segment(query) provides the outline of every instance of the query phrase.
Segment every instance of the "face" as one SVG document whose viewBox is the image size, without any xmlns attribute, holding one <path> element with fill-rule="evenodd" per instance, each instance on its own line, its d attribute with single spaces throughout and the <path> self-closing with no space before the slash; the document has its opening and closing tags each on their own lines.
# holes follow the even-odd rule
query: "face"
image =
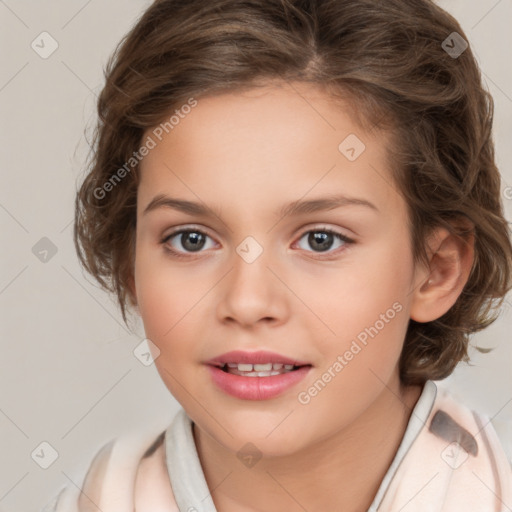
<svg viewBox="0 0 512 512">
<path fill-rule="evenodd" d="M 157 144 L 142 161 L 138 194 L 135 269 L 135 295 L 147 337 L 159 348 L 155 363 L 163 381 L 199 428 L 234 452 L 250 440 L 266 454 L 284 454 L 305 448 L 353 424 L 376 400 L 387 382 L 396 381 L 398 362 L 409 318 L 411 293 L 416 281 L 405 202 L 393 185 L 390 169 L 386 167 L 387 137 L 365 132 L 351 120 L 345 109 L 321 91 L 302 83 L 293 87 L 272 85 L 248 92 L 200 98 L 172 128 L 146 131 Z M 250 364 L 251 360 L 263 367 L 232 366 L 231 374 L 208 362 Z M 275 363 L 271 371 L 279 375 L 246 376 L 245 370 L 268 371 L 268 363 Z M 283 357 L 301 367 L 282 374 Z M 174 200 L 196 203 L 197 207 L 178 207 Z M 236 350 L 245 352 L 221 358 L 223 354 Z M 259 351 L 273 352 L 259 359 L 255 353 Z"/>
</svg>

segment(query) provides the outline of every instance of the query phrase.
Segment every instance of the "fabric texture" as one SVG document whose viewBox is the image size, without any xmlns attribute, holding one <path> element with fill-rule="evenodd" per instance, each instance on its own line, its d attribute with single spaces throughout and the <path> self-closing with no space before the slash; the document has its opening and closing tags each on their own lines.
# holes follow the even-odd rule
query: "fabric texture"
<svg viewBox="0 0 512 512">
<path fill-rule="evenodd" d="M 445 389 L 439 389 L 433 381 L 427 381 L 413 411 L 398 450 L 367 512 L 503 512 L 512 510 L 512 468 L 499 438 L 489 418 L 470 409 L 456 400 Z M 217 512 L 209 491 L 194 442 L 192 422 L 183 409 L 180 409 L 167 429 L 156 438 L 138 435 L 123 436 L 104 445 L 95 456 L 86 475 L 81 491 L 75 488 L 64 488 L 42 512 L 144 512 Z M 142 490 L 135 486 L 136 477 L 141 468 L 152 467 L 146 462 L 157 456 L 161 457 L 163 479 L 158 480 L 148 470 L 145 487 L 152 488 Z"/>
</svg>

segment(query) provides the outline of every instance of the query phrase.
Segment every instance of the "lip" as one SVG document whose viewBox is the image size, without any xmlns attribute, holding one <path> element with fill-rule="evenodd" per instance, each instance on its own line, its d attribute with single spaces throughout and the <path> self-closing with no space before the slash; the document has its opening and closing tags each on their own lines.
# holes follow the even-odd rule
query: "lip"
<svg viewBox="0 0 512 512">
<path fill-rule="evenodd" d="M 205 362 L 206 364 L 213 365 L 223 365 L 227 363 L 239 363 L 254 364 L 275 363 L 290 364 L 298 366 L 303 366 L 312 364 L 305 361 L 301 361 L 291 358 L 282 355 L 274 352 L 262 350 L 254 351 L 249 351 L 235 350 L 219 355 Z"/>
<path fill-rule="evenodd" d="M 311 364 L 268 351 L 232 351 L 210 359 L 206 364 L 214 384 L 221 390 L 231 396 L 245 400 L 266 400 L 279 396 L 294 386 L 306 376 L 312 368 Z M 263 377 L 245 377 L 224 372 L 221 368 L 225 363 L 265 364 L 270 362 L 300 366 L 298 369 L 278 375 Z"/>
<path fill-rule="evenodd" d="M 267 377 L 246 377 L 232 374 L 225 372 L 217 366 L 209 365 L 207 367 L 214 383 L 224 392 L 239 399 L 248 400 L 263 400 L 270 399 L 282 394 L 302 380 L 311 369 L 311 366 L 302 366 L 296 370 L 281 374 Z"/>
</svg>

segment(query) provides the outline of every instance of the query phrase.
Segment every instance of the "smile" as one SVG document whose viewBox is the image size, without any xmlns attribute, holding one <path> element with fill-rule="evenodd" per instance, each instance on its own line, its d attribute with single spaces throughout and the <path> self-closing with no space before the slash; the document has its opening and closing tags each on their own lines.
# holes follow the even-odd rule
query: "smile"
<svg viewBox="0 0 512 512">
<path fill-rule="evenodd" d="M 290 364 L 274 363 L 252 364 L 246 363 L 226 363 L 222 366 L 218 366 L 224 371 L 230 374 L 248 377 L 266 377 L 279 375 L 296 370 L 300 367 L 298 366 Z"/>
<path fill-rule="evenodd" d="M 267 400 L 278 396 L 297 385 L 307 374 L 313 366 L 309 365 L 294 368 L 287 370 L 283 369 L 270 372 L 239 372 L 233 368 L 228 370 L 224 370 L 217 366 L 208 365 L 207 367 L 213 382 L 218 389 L 231 396 L 244 400 Z M 277 373 L 272 376 L 271 373 Z"/>
</svg>

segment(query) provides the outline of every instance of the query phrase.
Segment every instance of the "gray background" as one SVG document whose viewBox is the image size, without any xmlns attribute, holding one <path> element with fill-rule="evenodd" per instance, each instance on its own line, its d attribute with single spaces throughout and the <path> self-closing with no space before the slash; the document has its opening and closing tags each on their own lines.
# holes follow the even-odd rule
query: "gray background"
<svg viewBox="0 0 512 512">
<path fill-rule="evenodd" d="M 3 64 L 0 70 L 0 94 L 2 153 L 2 185 L 0 195 L 0 221 L 2 228 L 0 282 L 1 346 L 0 369 L 0 430 L 1 434 L 0 512 L 37 511 L 64 485 L 79 485 L 94 453 L 104 442 L 125 432 L 142 429 L 157 432 L 167 426 L 178 406 L 162 383 L 153 365 L 145 366 L 132 353 L 144 337 L 140 321 L 135 334 L 130 334 L 122 322 L 113 298 L 98 289 L 79 267 L 72 242 L 73 199 L 88 149 L 83 131 L 94 122 L 95 101 L 103 82 L 102 69 L 114 47 L 150 2 L 139 0 L 66 0 L 51 1 L 0 0 L 1 37 Z M 504 179 L 503 194 L 508 220 L 512 209 L 512 143 L 512 71 L 509 54 L 512 43 L 512 0 L 488 0 L 476 2 L 442 0 L 440 4 L 462 23 L 495 100 L 495 137 L 498 163 Z M 492 418 L 503 436 L 512 437 L 512 346 L 510 332 L 512 325 L 512 297 L 500 320 L 484 332 L 473 337 L 473 344 L 496 349 L 485 356 L 472 350 L 473 366 L 462 365 L 445 382 L 455 395 Z M 40 43 L 39 51 L 48 51 L 51 41 L 47 38 L 43 49 L 38 36 L 45 30 L 58 44 L 58 49 L 45 60 L 31 47 L 32 40 Z M 40 443 L 47 442 L 59 453 L 57 459 L 46 470 L 39 466 L 50 461 L 51 450 Z M 57 253 L 38 253 L 53 244 Z"/>
</svg>

